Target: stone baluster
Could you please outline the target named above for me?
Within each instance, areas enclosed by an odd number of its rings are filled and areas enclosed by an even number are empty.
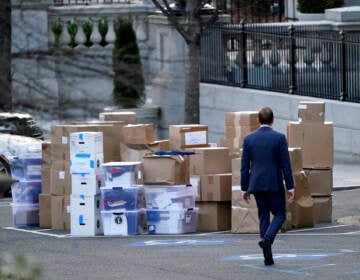
[[[93,44],[94,45],[92,46],[99,45],[101,41],[101,37],[98,26],[99,22],[99,20],[95,20],[94,22],[92,35],[91,36],[91,40]]]
[[[110,44],[114,44],[116,35],[115,36],[114,25],[114,21],[115,20],[111,19],[108,21],[108,25],[109,27],[108,32],[106,36],[106,41]]]

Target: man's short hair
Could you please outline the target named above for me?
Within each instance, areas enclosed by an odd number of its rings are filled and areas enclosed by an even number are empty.
[[[265,124],[269,125],[273,123],[274,117],[272,109],[269,107],[262,107],[258,113],[258,117],[260,124]]]

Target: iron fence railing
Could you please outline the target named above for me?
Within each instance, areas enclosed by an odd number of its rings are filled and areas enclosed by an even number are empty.
[[[292,26],[280,25],[274,26],[243,23],[239,24],[218,24],[213,26],[205,32],[202,39],[201,68],[201,82],[211,83],[273,91],[306,96],[360,103],[360,33],[348,33],[326,30],[319,30],[319,27],[311,26]]]
[[[103,4],[129,4],[142,2],[143,1],[129,0],[53,0],[54,7],[55,6],[60,6],[79,5],[84,5]]]

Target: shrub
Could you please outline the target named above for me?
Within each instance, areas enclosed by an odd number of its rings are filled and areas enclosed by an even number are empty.
[[[344,2],[343,0],[315,0],[317,1],[311,0],[298,0],[298,4],[297,8],[299,12],[304,13],[323,13],[326,9],[335,8],[343,6]]]
[[[137,43],[135,31],[133,30],[132,21],[120,19],[114,23],[115,38],[115,42],[113,50],[113,64],[115,76],[114,79],[113,98],[116,105],[122,108],[126,108],[139,107],[145,103],[144,85],[144,81],[141,62],[139,49]]]

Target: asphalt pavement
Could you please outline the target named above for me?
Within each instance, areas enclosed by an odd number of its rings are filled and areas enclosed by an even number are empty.
[[[314,228],[296,229],[279,234],[273,249],[275,266],[264,266],[261,252],[257,245],[258,234],[233,234],[229,232],[198,232],[193,234],[175,235],[143,235],[124,237],[99,236],[95,237],[72,237],[69,232],[40,229],[15,229],[12,224],[12,215],[10,206],[11,198],[0,198],[0,256],[3,256],[3,265],[8,263],[7,254],[25,256],[27,260],[41,269],[43,279],[100,279],[163,280],[199,280],[214,279],[218,280],[247,279],[285,280],[292,279],[360,279],[360,221],[360,206],[359,202],[360,192],[360,165],[353,162],[336,162],[334,168],[333,223],[317,224]]]

